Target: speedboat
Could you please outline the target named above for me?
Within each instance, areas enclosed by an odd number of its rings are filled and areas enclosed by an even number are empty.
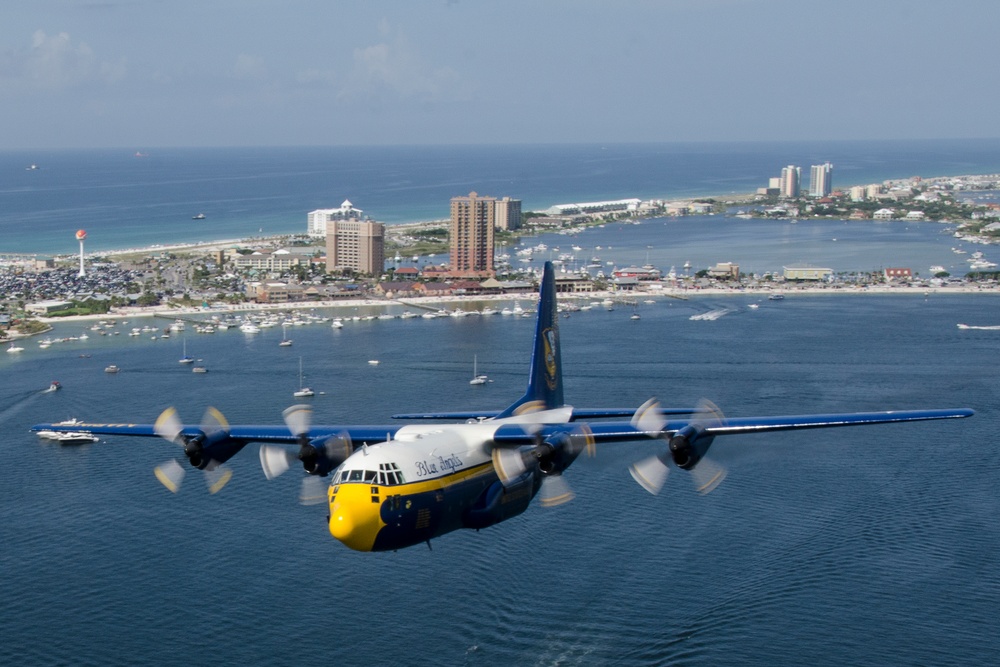
[[[53,380],[50,385],[45,391],[46,393],[58,391],[61,387],[61,384],[57,381]]]
[[[194,220],[202,220],[206,218],[206,215],[203,213],[199,213],[191,217]]]
[[[108,366],[104,369],[106,373],[118,373],[120,369],[115,365],[113,364]]]
[[[6,351],[9,353],[17,353],[21,352],[25,349],[21,346],[17,346],[12,342]]]

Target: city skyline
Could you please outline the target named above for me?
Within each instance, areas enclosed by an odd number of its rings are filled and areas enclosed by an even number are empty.
[[[40,0],[6,6],[0,30],[0,121],[11,130],[0,141],[0,150],[106,147],[241,146],[589,143],[965,138],[997,137],[991,111],[997,93],[988,84],[985,67],[991,61],[992,23],[975,17],[992,15],[993,4],[978,0],[947,4],[940,0],[822,3],[801,3],[785,0],[564,1],[491,3],[445,0],[432,2],[328,3],[312,0],[290,3],[191,2]],[[809,53],[823,51],[824,68],[818,79]],[[962,30],[943,29],[946,20],[960,20]]]

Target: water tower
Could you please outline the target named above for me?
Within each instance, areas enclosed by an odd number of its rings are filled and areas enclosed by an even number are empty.
[[[84,260],[84,241],[86,238],[86,230],[81,229],[76,232],[76,238],[80,243],[79,270],[78,277],[85,277]]]

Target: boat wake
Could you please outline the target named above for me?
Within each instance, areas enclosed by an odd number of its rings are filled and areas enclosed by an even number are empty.
[[[973,330],[1000,330],[1000,325],[991,325],[981,326],[958,323],[957,327],[964,330],[968,329]]]

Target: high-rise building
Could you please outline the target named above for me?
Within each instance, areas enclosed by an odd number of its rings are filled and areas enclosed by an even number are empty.
[[[781,196],[791,198],[799,197],[801,168],[793,165],[790,165],[782,169],[781,176]]]
[[[494,275],[494,235],[496,199],[492,197],[481,197],[475,192],[471,192],[468,196],[451,198],[450,235],[450,267],[453,275],[479,276]]]
[[[821,165],[812,165],[810,172],[810,184],[809,193],[811,197],[824,197],[830,195],[832,191],[832,171],[833,165],[828,162]]]
[[[326,265],[327,272],[347,269],[377,277],[384,272],[384,224],[368,220],[334,220],[327,221],[326,230],[326,250],[327,254]]]
[[[511,231],[521,228],[521,200],[512,199],[508,196],[501,199],[496,200],[495,221],[496,228],[506,231]]]
[[[309,236],[314,237],[321,238],[326,236],[329,221],[363,220],[362,210],[354,208],[352,204],[349,200],[345,200],[339,209],[319,209],[309,212],[307,218],[307,232]]]

